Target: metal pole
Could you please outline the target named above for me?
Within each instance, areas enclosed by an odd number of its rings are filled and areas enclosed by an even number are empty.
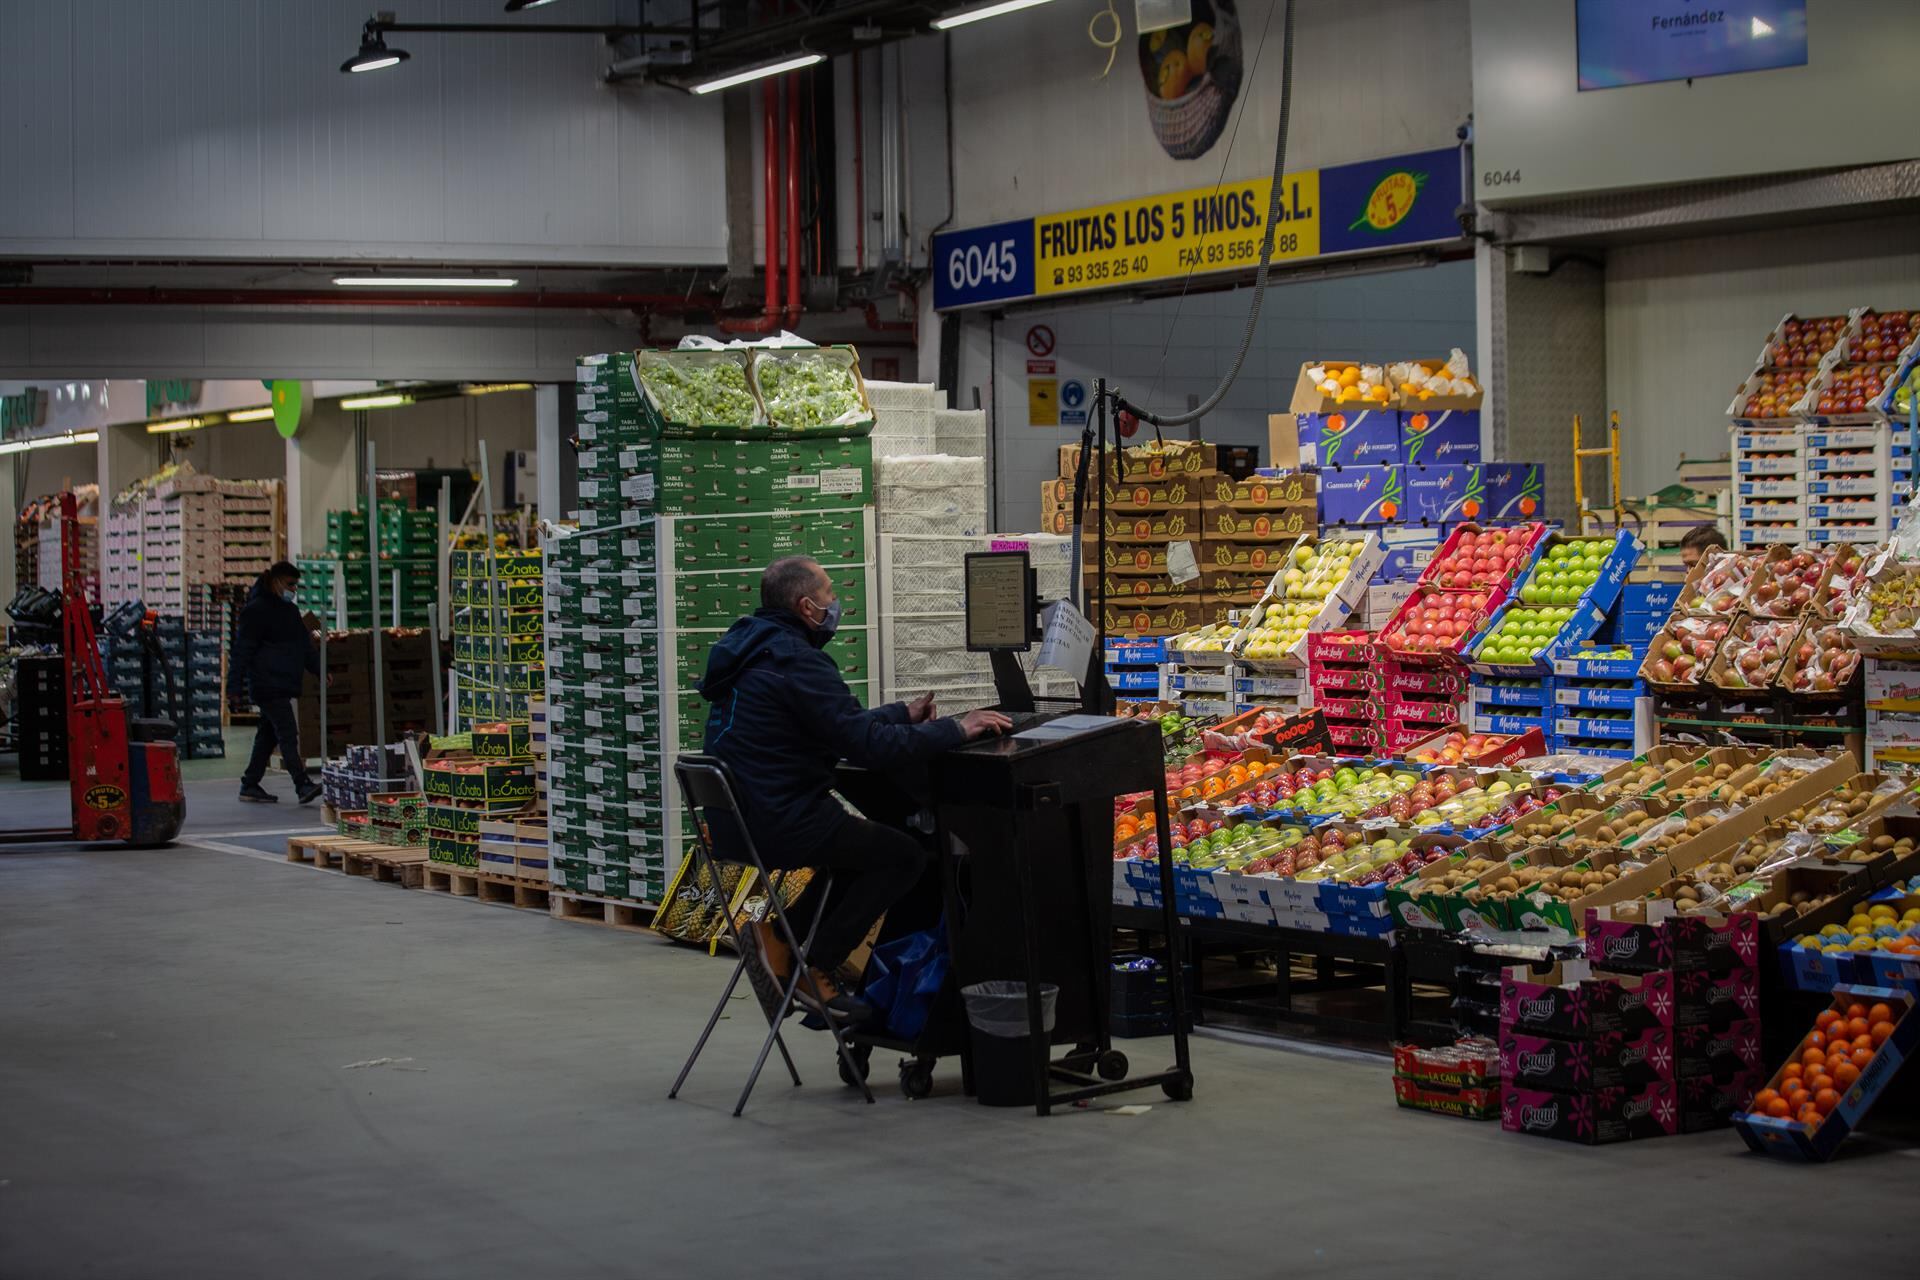
[[[433,734],[440,737],[445,731],[445,709],[441,684],[440,651],[440,638],[430,631],[428,650],[431,687],[434,695],[432,699],[433,713]]]
[[[320,633],[319,650],[319,663],[321,672],[317,682],[318,719],[320,740],[318,747],[318,757],[324,767],[328,759],[328,745],[329,741],[326,680],[327,666],[326,651],[328,630],[323,626]],[[256,716],[260,712],[256,706]]]
[[[378,499],[375,443],[370,438],[366,445],[365,459],[368,502],[369,554],[374,558],[369,571],[369,594],[374,693],[375,744],[383,749],[386,744],[385,703],[386,688],[385,683],[379,594],[374,566],[378,565]]]
[[[494,514],[488,445],[482,438],[478,443],[481,484],[480,498],[482,505],[484,521],[483,533],[488,574],[489,648],[495,657],[490,667],[497,672],[503,646],[497,642],[502,638],[493,630],[500,624],[499,605],[499,583],[494,541]],[[481,687],[492,688],[496,681],[490,681]]]
[[[436,555],[437,593],[435,614],[437,625],[435,631],[436,642],[450,633],[450,559],[451,543],[449,527],[450,504],[448,484],[443,480],[437,492]]]

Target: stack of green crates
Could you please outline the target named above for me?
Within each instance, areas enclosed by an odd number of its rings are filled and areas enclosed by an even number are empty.
[[[866,702],[874,659],[868,589],[872,573],[873,455],[869,421],[830,431],[789,430],[768,424],[748,378],[758,353],[620,353],[582,358],[577,369],[575,428],[580,441],[581,534],[551,547],[547,593],[553,879],[572,889],[575,874],[612,886],[624,868],[630,897],[657,902],[692,837],[685,817],[667,826],[680,807],[671,791],[671,759],[703,745],[707,706],[694,690],[712,646],[734,621],[758,609],[760,576],[768,562],[790,553],[815,556],[831,572],[844,607],[841,628],[830,650],[856,695]],[[656,382],[688,373],[735,382],[728,361],[738,362],[741,394],[700,399],[735,415],[727,422],[677,422],[671,396],[655,397]]]
[[[395,502],[382,501],[379,505],[377,518],[380,551],[383,559],[431,559],[435,556],[439,517],[435,511],[409,508]]]
[[[666,887],[664,757],[661,733],[660,632],[654,595],[656,565],[653,520],[642,516],[626,526],[584,531],[549,544],[546,606],[549,827],[549,879],[555,889],[658,904]]]
[[[454,659],[459,678],[457,712],[465,723],[529,722],[532,702],[542,696],[547,683],[542,641],[544,574],[540,550],[474,550],[451,551],[449,581],[452,599]]]
[[[382,626],[430,626],[438,590],[436,547],[437,513],[410,509],[397,502],[382,501],[378,508],[379,557],[369,556],[367,518],[364,511],[334,510],[327,513],[326,552],[296,561],[303,575],[294,597],[297,604],[331,624],[335,621],[335,578],[344,578],[347,627],[369,627],[373,620],[371,592],[378,590]],[[396,613],[395,574],[399,580]]]

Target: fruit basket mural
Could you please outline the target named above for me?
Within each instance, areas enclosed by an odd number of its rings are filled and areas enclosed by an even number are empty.
[[[1138,45],[1149,118],[1154,134],[1168,155],[1177,160],[1195,159],[1207,153],[1221,135],[1239,93],[1244,72],[1240,25],[1233,0],[1194,0],[1190,23],[1139,36]]]

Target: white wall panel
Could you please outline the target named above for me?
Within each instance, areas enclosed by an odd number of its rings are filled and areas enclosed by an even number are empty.
[[[1580,92],[1572,0],[1472,0],[1472,67],[1477,163],[1482,173],[1498,172],[1509,180],[1477,191],[1488,202],[1913,159],[1911,62],[1920,42],[1920,7],[1911,0],[1814,0],[1806,6],[1808,62],[1804,66]]]
[[[1280,10],[1273,0],[1239,0],[1246,77],[1236,110],[1238,121],[1208,152],[1190,162],[1170,159],[1153,136],[1134,35],[1123,39],[1109,77],[1097,79],[1108,55],[1088,40],[1084,11],[1053,4],[954,31],[955,144],[960,227],[1107,201],[1265,175],[1272,169],[1282,79]],[[1472,107],[1467,0],[1297,0],[1291,125],[1286,166],[1292,170],[1449,146]],[[1255,66],[1264,26],[1267,40]],[[1130,32],[1132,11],[1121,5]]]
[[[725,245],[720,104],[667,90],[603,85],[607,48],[597,38],[395,34],[389,42],[412,52],[412,61],[387,71],[347,77],[337,67],[356,47],[369,6],[361,0],[76,0],[63,5],[0,4],[0,47],[8,50],[8,73],[0,81],[0,164],[9,175],[9,198],[0,204],[0,253],[39,255],[159,254],[200,257],[312,256],[618,264],[720,263]],[[473,5],[452,0],[416,0],[402,15],[411,21],[473,20]],[[568,5],[567,22],[615,19],[613,0]]]
[[[1859,305],[1890,309],[1920,307],[1920,216],[1905,216],[1660,242],[1611,250],[1605,267],[1607,402],[1621,413],[1624,459],[1623,484],[1629,494],[1646,494],[1671,483],[1680,457],[1717,457],[1728,452],[1726,407],[1750,370],[1772,325],[1785,313],[1834,314]]]
[[[8,175],[5,198],[0,203],[0,234],[52,237],[70,235],[73,205],[74,152],[72,98],[68,77],[72,59],[73,27],[66,6],[10,1],[0,7],[0,50],[5,50],[5,71],[0,76],[0,172]]]
[[[1002,530],[1032,529],[1038,518],[1040,482],[1057,474],[1057,446],[1078,439],[1078,427],[1033,427],[1027,415],[1026,331],[1042,322],[1055,330],[1057,374],[1062,379],[1115,379],[1129,400],[1155,411],[1178,411],[1211,393],[1230,363],[1244,328],[1250,292],[1242,289],[1132,304],[1103,304],[1002,317],[992,347],[977,338],[986,322],[969,318],[969,338],[963,339],[959,402],[971,404],[971,387],[994,388],[993,440],[998,526]],[[1271,287],[1245,365],[1221,406],[1194,430],[1199,437],[1222,443],[1257,445],[1266,461],[1268,414],[1287,411],[1301,364],[1311,359],[1444,357],[1457,345],[1477,361],[1473,263],[1464,261],[1437,267]]]

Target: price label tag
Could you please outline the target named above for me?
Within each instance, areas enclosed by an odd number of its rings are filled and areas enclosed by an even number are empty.
[[[818,478],[819,492],[826,495],[837,495],[841,496],[858,494],[863,491],[863,474],[859,468],[837,468],[823,471]]]

